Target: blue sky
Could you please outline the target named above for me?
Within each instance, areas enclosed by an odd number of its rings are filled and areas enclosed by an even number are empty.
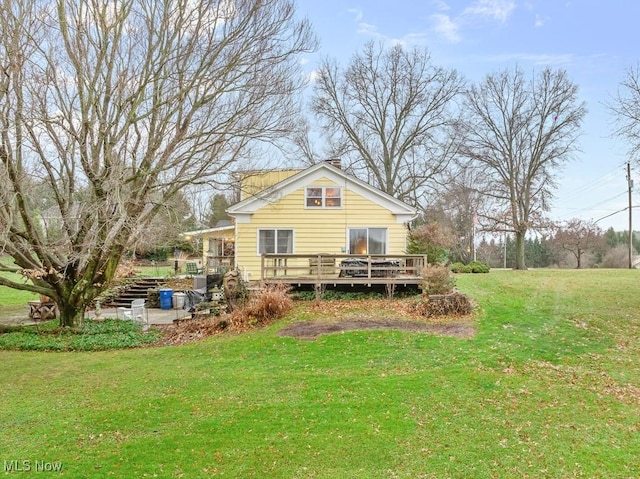
[[[322,57],[336,58],[343,66],[369,39],[429,47],[434,64],[458,70],[471,82],[479,82],[488,74],[517,65],[526,71],[536,72],[546,66],[565,69],[580,89],[580,95],[588,109],[576,158],[558,173],[558,187],[551,214],[552,219],[564,221],[574,217],[595,221],[627,206],[626,144],[611,136],[613,118],[603,103],[610,102],[627,69],[640,61],[638,23],[640,19],[640,3],[636,0],[479,0],[297,0],[298,13],[310,20],[320,41],[319,51],[304,60],[310,72]],[[622,212],[601,220],[597,223],[605,229],[611,226],[618,230],[628,229],[628,212]],[[640,190],[640,167],[632,167],[632,177]],[[634,210],[634,229],[640,230],[640,208]],[[633,193],[633,205],[640,204],[640,194]]]

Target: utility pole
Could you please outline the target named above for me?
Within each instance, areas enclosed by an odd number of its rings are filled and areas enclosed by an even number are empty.
[[[629,237],[628,266],[630,270],[633,266],[632,262],[633,242],[632,214],[632,197],[633,181],[631,175],[630,162],[627,162],[627,170],[628,192],[628,201],[629,219],[628,217],[629,225]]]

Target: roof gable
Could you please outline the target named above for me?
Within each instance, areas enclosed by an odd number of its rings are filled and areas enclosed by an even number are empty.
[[[253,214],[260,209],[281,199],[289,194],[322,178],[326,178],[340,185],[344,185],[349,190],[364,197],[388,210],[393,214],[401,216],[405,222],[414,217],[416,213],[415,208],[352,176],[327,162],[321,162],[297,173],[290,177],[255,195],[231,206],[227,210],[228,214],[239,217]]]

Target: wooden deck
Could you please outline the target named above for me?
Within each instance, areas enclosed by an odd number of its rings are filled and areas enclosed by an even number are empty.
[[[400,285],[419,285],[423,282],[422,271],[426,264],[426,255],[382,255],[316,254],[310,255],[296,254],[286,255],[264,254],[261,261],[261,281],[268,283],[283,283],[300,286],[305,285],[313,285],[317,290],[330,285],[364,285],[368,286],[375,285],[395,286]]]

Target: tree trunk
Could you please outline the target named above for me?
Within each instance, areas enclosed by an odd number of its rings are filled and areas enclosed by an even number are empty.
[[[60,327],[71,327],[82,324],[85,312],[85,306],[81,304],[81,301],[77,302],[80,304],[75,304],[71,301],[58,301],[57,303],[59,311],[59,321]]]
[[[527,268],[525,264],[525,240],[526,230],[520,231],[516,231],[515,240],[515,270],[526,270]]]

